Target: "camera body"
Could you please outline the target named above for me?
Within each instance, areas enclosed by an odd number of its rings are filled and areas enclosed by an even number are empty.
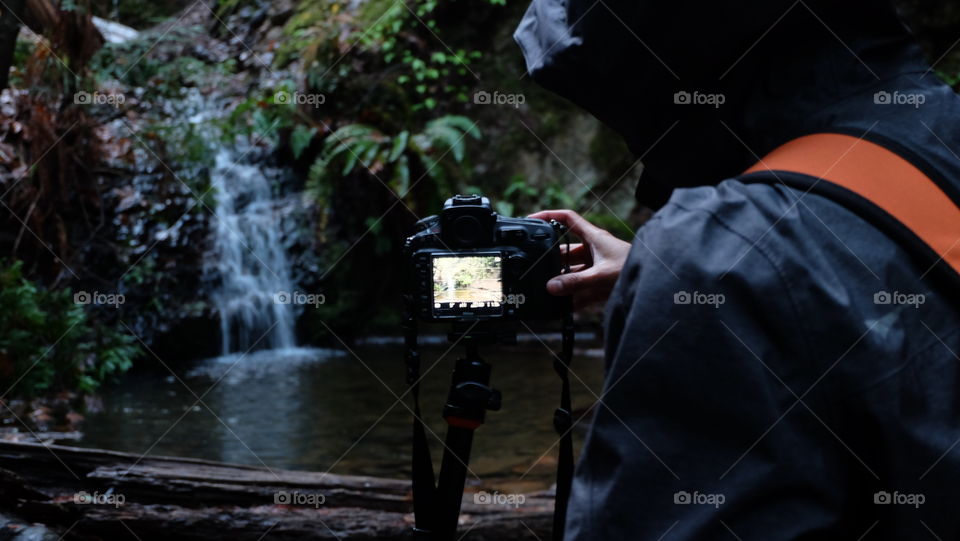
[[[494,212],[487,197],[457,195],[447,200],[440,214],[422,219],[416,225],[416,232],[406,240],[404,247],[406,270],[407,295],[415,316],[424,321],[440,322],[484,320],[517,321],[556,320],[569,310],[569,298],[552,296],[546,292],[546,281],[562,272],[562,264],[559,243],[565,229],[561,224],[537,219],[503,217]]]

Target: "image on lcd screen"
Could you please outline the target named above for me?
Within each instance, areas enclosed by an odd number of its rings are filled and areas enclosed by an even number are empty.
[[[503,292],[502,275],[502,264],[500,255],[473,255],[467,256],[445,255],[433,255],[433,304],[435,316],[454,316],[464,313],[470,313],[479,315],[486,314],[501,313]]]

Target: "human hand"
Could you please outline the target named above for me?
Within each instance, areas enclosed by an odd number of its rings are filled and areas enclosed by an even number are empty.
[[[623,267],[630,249],[630,244],[617,238],[607,231],[592,224],[574,211],[568,210],[549,210],[535,213],[528,217],[546,220],[555,220],[567,226],[570,232],[575,234],[583,240],[583,244],[571,244],[567,254],[567,245],[561,245],[561,251],[571,267],[570,272],[556,276],[547,282],[548,293],[555,295],[572,295],[574,308],[578,309],[607,301]]]

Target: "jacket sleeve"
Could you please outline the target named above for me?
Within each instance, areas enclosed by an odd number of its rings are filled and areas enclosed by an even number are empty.
[[[765,242],[755,242],[770,223],[737,196],[718,202],[715,188],[702,188],[680,203],[677,197],[640,230],[607,311],[607,375],[578,467],[568,519],[568,539],[708,540],[761,539],[771,541],[829,537],[844,504],[843,451],[825,427],[825,409],[803,394],[815,379],[790,283],[783,277],[797,274],[783,271],[795,263]]]

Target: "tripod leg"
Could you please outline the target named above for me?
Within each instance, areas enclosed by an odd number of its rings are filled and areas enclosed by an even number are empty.
[[[436,499],[438,510],[437,541],[453,541],[456,534],[467,472],[474,430],[455,426],[450,426],[447,433]]]

